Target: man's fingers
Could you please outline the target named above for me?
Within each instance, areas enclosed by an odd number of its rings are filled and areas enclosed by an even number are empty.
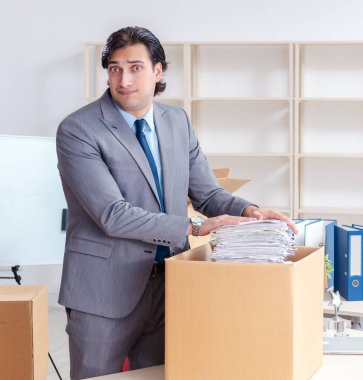
[[[247,222],[256,220],[256,218],[252,217],[243,217],[227,215],[223,215],[216,217],[207,219],[203,225],[200,231],[200,235],[207,235],[213,230],[220,227],[227,225],[237,225],[244,222]]]
[[[257,220],[270,219],[278,219],[286,221],[291,230],[296,234],[298,233],[297,227],[290,218],[285,215],[275,211],[271,210],[266,210],[266,212],[259,212],[259,210],[254,210],[252,217],[233,216],[229,215],[223,215],[207,219],[201,228],[200,235],[207,235],[213,230],[220,227],[227,225],[237,225],[244,222],[248,222]]]

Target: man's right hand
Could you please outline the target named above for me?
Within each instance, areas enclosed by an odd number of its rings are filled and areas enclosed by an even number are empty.
[[[237,225],[243,222],[248,222],[257,220],[256,218],[246,217],[227,215],[221,215],[219,216],[206,219],[200,229],[199,236],[203,236],[207,235],[213,230],[219,227],[227,225]],[[192,235],[192,226],[193,225],[189,224],[188,231],[188,235]]]

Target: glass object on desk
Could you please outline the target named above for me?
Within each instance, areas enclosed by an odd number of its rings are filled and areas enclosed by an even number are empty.
[[[330,300],[329,305],[332,305],[334,307],[335,315],[334,317],[328,320],[327,330],[325,335],[328,336],[344,336],[348,335],[346,332],[346,320],[340,317],[339,315],[339,311],[342,304],[342,301],[338,290],[334,293],[332,290],[328,290],[331,297],[331,302]]]

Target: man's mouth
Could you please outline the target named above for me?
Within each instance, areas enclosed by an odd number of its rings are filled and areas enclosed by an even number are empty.
[[[136,90],[119,90],[118,93],[123,96],[129,96],[134,94],[135,92],[136,94]]]

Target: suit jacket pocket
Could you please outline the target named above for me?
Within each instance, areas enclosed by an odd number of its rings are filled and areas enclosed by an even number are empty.
[[[72,237],[68,245],[67,250],[69,251],[95,256],[105,259],[110,258],[113,247],[112,245],[84,238],[78,237]]]

